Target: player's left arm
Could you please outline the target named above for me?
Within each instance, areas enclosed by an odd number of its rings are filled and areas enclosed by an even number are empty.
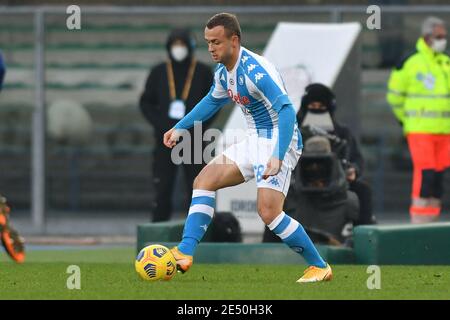
[[[284,158],[289,146],[293,136],[296,118],[296,114],[293,106],[290,102],[285,104],[280,107],[277,106],[278,116],[278,137],[277,142],[274,149],[271,157],[263,174],[263,179],[267,179],[269,176],[276,175],[280,171]]]
[[[278,138],[277,143],[273,151],[272,157],[283,161],[293,136],[296,119],[296,114],[293,106],[290,102],[285,104],[284,104],[279,108],[278,115],[279,118],[278,123]]]
[[[288,96],[281,79],[276,70],[265,69],[259,65],[258,67],[253,69],[248,75],[258,90],[262,98],[271,105],[274,110],[278,113],[278,138],[271,157],[263,174],[263,179],[266,179],[270,176],[275,175],[279,172],[293,135],[296,119],[296,114],[293,106]]]

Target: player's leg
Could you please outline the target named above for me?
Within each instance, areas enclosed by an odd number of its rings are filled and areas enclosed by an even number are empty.
[[[186,192],[185,191],[186,196],[191,196],[192,198],[193,188],[193,183],[195,179],[199,174],[203,168],[204,166],[205,165],[197,164],[185,164],[183,165],[184,175],[185,179],[184,180],[185,184]],[[188,205],[187,203],[186,207],[190,207],[190,203]],[[189,199],[189,203],[192,200],[190,199]]]
[[[310,266],[304,273],[304,274],[297,282],[313,282],[317,281],[330,280],[332,276],[332,271],[329,265],[323,260],[309,237],[300,223],[291,217],[283,211],[284,203],[290,185],[290,181],[293,169],[295,168],[301,154],[299,135],[294,134],[290,147],[284,158],[280,170],[277,175],[262,179],[260,167],[265,164],[272,153],[272,147],[265,151],[264,144],[268,141],[263,139],[258,139],[258,145],[261,145],[259,159],[256,159],[255,174],[257,182],[258,192],[258,211],[265,224],[286,244],[293,250],[303,256],[306,261]]]
[[[297,282],[312,282],[326,280],[330,280],[332,276],[331,268],[322,258],[309,237],[300,223],[285,213],[282,209],[285,197],[285,194],[280,190],[270,188],[258,187],[258,212],[263,221],[269,228],[273,232],[288,246],[297,253],[301,254],[310,266],[305,272],[304,276]]]
[[[194,129],[194,132],[191,136],[192,140],[190,146],[190,162],[182,164],[184,172],[186,191],[186,195],[192,196],[193,189],[193,185],[195,178],[199,175],[201,171],[207,164],[203,155],[206,145],[203,140],[203,135],[199,134]],[[189,207],[189,204],[186,205]]]
[[[226,156],[222,154],[217,157],[201,170],[199,174],[195,179],[193,185],[194,189],[200,189],[205,190],[216,191],[219,189],[236,185],[243,183],[245,180],[239,168],[235,162],[231,160]]]
[[[213,216],[215,205],[215,192],[219,189],[239,184],[245,181],[245,180],[238,166],[224,155],[220,155],[203,168],[199,175],[194,179],[192,200],[184,228],[182,240],[178,246],[171,250],[177,261],[177,269],[183,272],[187,271],[192,264],[192,258],[199,243],[205,234]]]

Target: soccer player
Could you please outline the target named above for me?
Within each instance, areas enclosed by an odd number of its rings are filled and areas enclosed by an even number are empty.
[[[223,153],[211,161],[199,174],[194,181],[192,201],[185,225],[181,242],[171,250],[177,261],[177,269],[184,273],[191,267],[195,250],[211,222],[215,205],[215,192],[219,189],[240,184],[256,177],[258,212],[264,223],[292,249],[303,256],[309,265],[302,276],[297,282],[314,282],[332,279],[332,268],[324,261],[301,225],[282,210],[290,182],[291,172],[295,167],[301,154],[302,140],[297,126],[295,111],[284,87],[281,77],[274,66],[263,57],[256,54],[241,46],[241,30],[236,16],[228,13],[215,14],[207,23],[204,33],[212,59],[217,63],[213,84],[208,94],[182,119],[171,129],[164,134],[164,144],[170,148],[175,146],[181,134],[181,130],[191,128],[195,121],[206,121],[231,100],[237,103],[243,112],[248,124],[247,136],[244,140],[227,148]]]
[[[21,263],[25,260],[24,246],[24,240],[15,229],[11,225],[9,217],[10,209],[8,205],[5,197],[0,194],[0,239],[6,251],[14,261]],[[0,91],[1,91],[6,70],[5,64],[4,64],[1,52],[0,53]]]

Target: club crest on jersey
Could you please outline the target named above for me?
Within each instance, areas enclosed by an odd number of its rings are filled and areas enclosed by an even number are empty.
[[[250,101],[248,97],[244,96],[241,97],[239,93],[238,92],[235,96],[230,88],[229,90],[228,88],[227,92],[229,97],[235,102],[242,105],[246,105],[250,103]]]
[[[244,76],[242,75],[241,74],[238,78],[238,84],[242,86],[244,85]]]

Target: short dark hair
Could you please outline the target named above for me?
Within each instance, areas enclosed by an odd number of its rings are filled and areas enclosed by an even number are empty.
[[[209,30],[217,26],[223,26],[228,37],[230,37],[234,35],[238,36],[239,40],[241,40],[241,29],[237,18],[234,14],[226,13],[219,13],[210,18],[207,23],[206,26]]]

